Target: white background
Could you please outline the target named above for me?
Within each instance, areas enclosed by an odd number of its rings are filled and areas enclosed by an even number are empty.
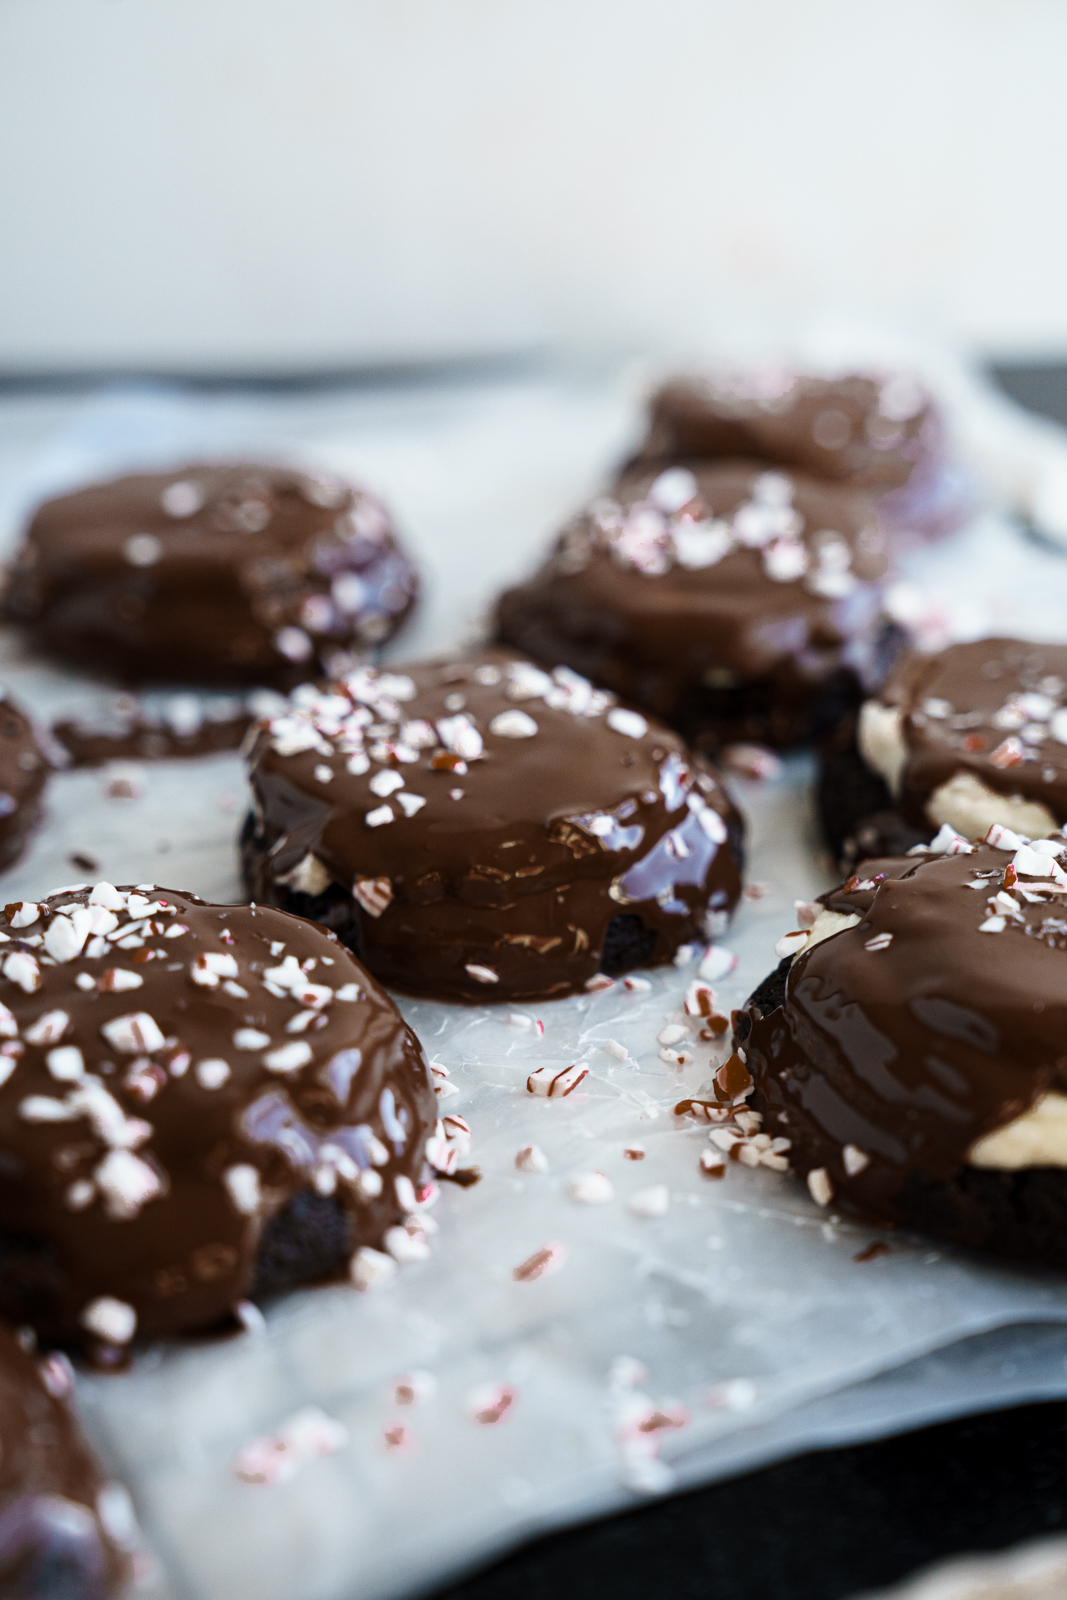
[[[0,371],[135,366],[228,372],[336,367],[557,345],[670,353],[734,340],[750,323],[772,333],[832,307],[988,353],[1067,349],[1067,229],[1061,176],[1067,166],[1067,8],[1057,0],[482,0],[5,0],[0,9]]]

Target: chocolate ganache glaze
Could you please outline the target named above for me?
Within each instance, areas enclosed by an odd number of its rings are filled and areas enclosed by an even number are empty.
[[[815,477],[844,481],[878,496],[880,519],[888,532],[938,535],[956,528],[974,498],[962,472],[948,461],[942,417],[931,396],[911,374],[818,376],[779,367],[683,376],[667,381],[650,400],[648,433],[639,457],[666,460],[690,457],[749,457],[799,469]]]
[[[827,895],[813,928],[782,940],[783,966],[748,1000],[736,1031],[755,1085],[750,1104],[763,1116],[764,1132],[790,1139],[789,1160],[818,1201],[877,1224],[914,1225],[957,1241],[1062,1265],[1067,1264],[1063,1218],[1067,1189],[1067,844],[1061,835],[1031,844],[1006,829],[993,828],[990,843],[973,846],[943,830],[938,852],[867,862],[842,888]]]
[[[546,565],[527,582],[505,593],[499,604],[499,634],[543,662],[568,664],[669,721],[701,748],[711,749],[724,739],[756,739],[788,747],[832,725],[884,676],[894,637],[882,621],[879,580],[887,569],[870,501],[850,489],[747,464],[690,461],[660,471],[653,467],[626,474],[612,494],[596,501],[565,529]]]
[[[741,819],[709,768],[670,733],[564,667],[550,674],[507,652],[497,650],[407,665],[380,675],[367,668],[321,689],[300,688],[286,714],[261,722],[250,755],[254,810],[242,843],[249,894],[293,908],[333,926],[383,981],[417,993],[476,1002],[561,995],[579,989],[598,973],[669,960],[680,944],[722,927],[740,892]]]
[[[158,1335],[217,1324],[247,1295],[271,1292],[342,1269],[350,1261],[358,1284],[366,1247],[390,1249],[390,1233],[428,1197],[427,1133],[436,1128],[435,1098],[422,1049],[386,995],[330,933],[270,907],[210,906],[189,893],[102,883],[6,906],[0,931],[0,1308],[48,1338],[123,1347],[135,1334]]]
[[[36,639],[50,651],[131,680],[291,685],[325,671],[337,653],[366,653],[394,632],[410,608],[417,589],[416,571],[399,545],[386,512],[374,496],[334,478],[261,464],[192,464],[177,471],[129,476],[46,501],[33,516],[9,577],[3,606],[8,618],[31,625]]]
[[[1029,836],[1047,834],[1067,820],[1067,646],[996,638],[955,645],[932,657],[909,652],[899,662],[875,698],[862,705],[854,739],[833,737],[823,755],[820,809],[829,843],[839,857],[884,853],[929,838],[945,823],[968,837],[981,837],[995,821]]]
[[[42,792],[50,765],[39,747],[30,722],[20,708],[0,694],[0,871],[12,864],[22,852],[29,834],[40,815]]]
[[[129,1561],[111,1538],[101,1517],[106,1490],[101,1474],[62,1395],[69,1386],[69,1372],[53,1358],[41,1366],[23,1350],[12,1331],[0,1325],[0,1522],[0,1596],[5,1600],[102,1600],[115,1593],[129,1572]]]

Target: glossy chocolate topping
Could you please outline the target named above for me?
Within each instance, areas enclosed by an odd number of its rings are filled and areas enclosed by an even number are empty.
[[[862,863],[861,876],[825,898],[830,910],[857,915],[861,920],[802,951],[789,969],[783,1002],[762,1016],[751,1004],[745,1050],[766,1132],[791,1138],[790,1164],[803,1173],[824,1169],[835,1208],[878,1221],[899,1221],[898,1198],[911,1177],[949,1180],[965,1166],[973,1142],[1027,1111],[1044,1092],[1067,1088],[1067,847],[1061,837],[1032,846],[1000,829],[1001,848],[945,842],[960,853]]]
[[[740,818],[708,767],[688,753],[680,739],[564,668],[550,675],[505,651],[400,666],[388,674],[363,671],[319,690],[298,689],[288,714],[262,723],[250,757],[255,825],[245,848],[249,888],[256,900],[301,894],[304,908],[361,941],[363,960],[385,983],[436,997],[480,1002],[561,995],[580,988],[601,969],[610,930],[623,916],[635,942],[635,965],[664,961],[683,943],[724,922],[740,891],[739,867],[727,835],[740,839]]]
[[[547,662],[565,662],[663,717],[705,744],[721,737],[756,737],[787,745],[809,735],[815,706],[832,682],[846,701],[862,681],[877,682],[883,672],[879,580],[887,568],[869,500],[849,489],[744,463],[690,462],[658,472],[653,468],[628,473],[612,496],[597,500],[565,529],[545,567],[499,602],[501,636]]]
[[[22,1349],[10,1329],[0,1327],[0,1591],[15,1600],[104,1600],[127,1574],[127,1562],[103,1529],[96,1506],[105,1483],[72,1415],[57,1391],[67,1386],[67,1371],[51,1362],[43,1368]]]
[[[833,378],[799,374],[787,369],[756,369],[745,372],[682,376],[668,381],[653,396],[649,405],[649,431],[641,454],[654,457],[750,457],[797,468],[817,477],[847,480],[879,492],[905,484],[927,445],[926,436],[936,416],[930,397],[914,378],[899,374],[884,380],[856,374]]]
[[[40,813],[40,796],[48,774],[48,762],[39,747],[31,725],[23,712],[9,700],[0,697],[0,871],[12,864],[22,852],[28,835]]]
[[[175,472],[129,476],[47,501],[33,517],[9,578],[4,604],[8,617],[31,624],[36,638],[51,651],[132,680],[293,684],[325,671],[337,653],[365,653],[393,633],[413,603],[417,574],[396,540],[388,515],[373,495],[330,477],[257,464],[193,464]]]
[[[995,638],[955,645],[935,656],[907,655],[896,667],[877,699],[904,712],[902,731],[907,751],[900,796],[903,813],[916,824],[927,820],[925,805],[932,793],[958,773],[969,773],[995,793],[1038,801],[1048,809],[1058,824],[1067,821],[1067,645],[1036,644],[1010,639]]]
[[[45,1338],[95,1340],[121,1347],[133,1336],[209,1326],[230,1312],[252,1286],[261,1231],[294,1197],[306,1191],[335,1196],[347,1222],[350,1245],[376,1245],[413,1205],[426,1177],[426,1136],[436,1123],[435,1099],[422,1049],[388,998],[332,935],[272,908],[208,905],[188,893],[101,884],[6,907],[0,925],[0,1195],[0,1302],[15,1319],[32,1322]]]
[[[974,494],[965,474],[948,459],[941,417],[930,396],[912,376],[902,373],[878,377],[855,374],[826,379],[781,368],[756,369],[677,378],[666,383],[650,400],[649,432],[640,456],[666,460],[684,457],[753,457],[863,488],[879,498],[879,517],[887,533],[935,536],[955,529],[971,507]]]

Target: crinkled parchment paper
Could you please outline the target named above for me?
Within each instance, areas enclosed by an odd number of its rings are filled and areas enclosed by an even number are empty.
[[[699,1042],[682,1068],[661,1059],[657,1033],[676,1016],[694,967],[650,973],[650,983],[524,1009],[532,1025],[514,1026],[506,1008],[459,1008],[404,1000],[401,1005],[454,1089],[442,1108],[470,1121],[482,1182],[467,1191],[444,1185],[432,1255],[374,1294],[338,1286],[296,1294],[268,1310],[265,1327],[229,1340],[151,1349],[122,1377],[79,1376],[78,1395],[93,1438],[130,1490],[172,1595],[214,1600],[355,1600],[424,1588],[525,1534],[815,1444],[881,1431],[1004,1400],[1067,1392],[1067,1280],[971,1259],[922,1240],[893,1237],[888,1255],[856,1263],[873,1234],[817,1209],[790,1176],[733,1164],[721,1182],[698,1170],[708,1131],[672,1113],[676,1102],[699,1090],[725,1052]],[[46,449],[12,465],[0,489],[8,537],[32,495],[90,472],[202,450],[277,449],[364,473],[396,502],[430,574],[427,608],[406,646],[414,651],[454,641],[490,591],[532,561],[544,534],[625,440],[627,409],[617,389],[516,381],[489,389],[397,391],[309,400],[185,399],[164,391],[123,392],[88,403]],[[9,899],[85,878],[70,856],[91,856],[103,876],[194,889],[209,898],[239,899],[233,849],[245,788],[236,756],[69,772],[51,781],[47,823],[4,885]],[[798,756],[769,782],[733,784],[751,823],[751,885],[725,943],[739,963],[717,986],[721,1010],[738,1004],[774,963],[774,939],[793,923],[793,902],[823,888],[808,798],[811,763]],[[930,614],[990,611],[1000,625],[1023,628],[1028,594],[1046,618],[1067,616],[1067,561],[1025,544],[1009,524],[988,515],[953,549],[918,558],[911,576]],[[3,673],[16,695],[42,716],[86,706],[95,691],[3,640]],[[250,1442],[288,1428],[307,1458],[269,1484],[240,1482],[231,1466]],[[533,1068],[587,1062],[589,1076],[565,1099],[534,1098],[525,1086]],[[612,1197],[591,1205],[570,1197],[570,1185],[594,1171],[608,1178]],[[514,1270],[551,1244],[553,1270],[523,1281]],[[629,1204],[650,1189],[669,1201],[664,1215],[633,1214]],[[518,1171],[515,1153],[534,1142],[548,1170]]]

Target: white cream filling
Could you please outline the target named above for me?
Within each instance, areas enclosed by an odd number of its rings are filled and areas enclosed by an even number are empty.
[[[867,701],[861,706],[857,731],[857,739],[860,752],[868,767],[880,775],[895,798],[900,796],[903,771],[909,756],[903,732],[904,712],[901,707],[888,706],[876,699]]]
[[[994,791],[970,772],[959,772],[934,791],[927,800],[924,808],[931,823],[938,827],[946,823],[966,839],[984,838],[990,827],[996,822],[1032,839],[1057,831],[1059,825],[1055,816],[1041,803]],[[861,706],[857,734],[860,752],[867,765],[881,776],[895,798],[899,798],[908,754],[903,728],[905,712],[872,699]]]
[[[1067,1167],[1067,1095],[1051,1092],[1044,1095],[1023,1114],[979,1140],[971,1148],[968,1155],[968,1164],[981,1168],[1005,1171],[1015,1171],[1029,1167],[1048,1166]]]
[[[925,808],[931,822],[939,826],[947,823],[966,839],[983,839],[993,824],[1000,824],[1028,838],[1040,838],[1056,831],[1059,825],[1052,813],[1043,804],[1016,796],[1007,796],[992,790],[971,773],[962,772],[956,774],[932,793],[926,802]]]
[[[798,947],[793,956],[794,961],[801,955],[823,941],[859,923],[861,919],[859,915],[823,909],[816,918],[803,944]]]
[[[276,876],[275,881],[280,884],[291,888],[295,891],[313,896],[323,893],[333,881],[331,876],[315,855],[308,853],[287,873]]]

